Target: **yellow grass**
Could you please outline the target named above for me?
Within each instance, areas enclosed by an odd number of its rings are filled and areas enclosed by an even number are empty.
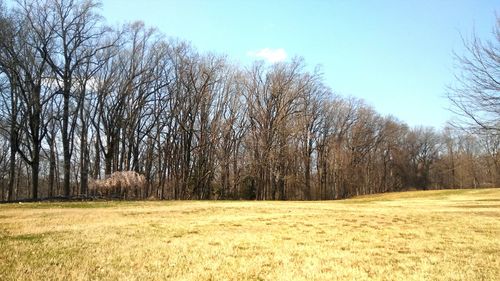
[[[500,280],[500,189],[411,192],[367,196],[349,200],[321,202],[148,202],[41,203],[0,205],[0,280],[93,280],[98,279],[123,280],[330,280]]]

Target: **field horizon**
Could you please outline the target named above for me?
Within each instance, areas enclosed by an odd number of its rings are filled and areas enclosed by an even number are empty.
[[[184,280],[341,280],[345,279],[402,280],[496,280],[500,274],[500,188],[487,189],[472,189],[395,192],[360,196],[349,199],[329,201],[111,201],[43,202],[0,205],[0,280],[156,280],[161,279]]]

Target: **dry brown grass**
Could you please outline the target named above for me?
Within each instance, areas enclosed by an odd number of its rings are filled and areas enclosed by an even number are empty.
[[[500,189],[409,192],[362,197],[350,200],[323,202],[118,202],[17,204],[0,206],[0,280],[90,280],[98,279],[121,280],[344,280],[500,280]]]
[[[144,189],[146,182],[144,176],[134,171],[116,171],[103,180],[95,179],[90,179],[89,184],[89,190],[91,194],[110,195],[114,193],[120,196],[120,197],[129,198],[133,195],[137,195],[140,191]]]

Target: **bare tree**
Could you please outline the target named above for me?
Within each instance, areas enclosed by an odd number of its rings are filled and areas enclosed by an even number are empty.
[[[456,84],[450,86],[447,95],[453,106],[451,110],[463,118],[456,125],[469,129],[494,131],[497,136],[500,131],[500,22],[500,18],[497,17],[492,40],[482,41],[474,33],[470,39],[464,39],[464,44],[466,53],[461,55],[455,53],[455,58],[457,62]]]
[[[78,81],[77,75],[82,73],[83,69],[93,72],[95,65],[91,59],[100,51],[109,47],[96,44],[97,40],[106,34],[107,29],[102,27],[99,15],[94,11],[99,7],[99,3],[89,0],[84,1],[62,0],[48,0],[44,2],[37,0],[18,0],[20,11],[27,19],[35,35],[43,44],[37,48],[40,57],[49,65],[58,84],[59,92],[62,97],[62,125],[61,132],[63,149],[64,169],[64,190],[65,196],[70,196],[70,184],[71,162],[74,145],[74,139],[79,113],[84,101],[85,87],[84,83],[88,82],[88,77]]]
[[[494,134],[481,134],[479,141],[485,152],[485,167],[488,172],[490,179],[489,181],[491,186],[500,186],[500,137]]]
[[[276,64],[267,69],[263,63],[256,63],[248,72],[248,78],[245,85],[245,98],[248,109],[248,114],[251,137],[249,141],[249,148],[253,155],[254,182],[257,199],[286,199],[285,184],[287,153],[287,143],[292,134],[291,118],[298,116],[300,99],[306,85],[300,82],[302,74],[303,62],[298,58],[289,63],[282,63]]]
[[[303,76],[301,83],[303,83],[303,93],[301,94],[300,113],[300,118],[296,119],[299,132],[298,135],[301,156],[302,161],[304,178],[303,183],[304,196],[306,200],[310,200],[313,198],[312,189],[312,164],[313,154],[316,150],[318,135],[321,125],[321,105],[328,97],[330,90],[321,82],[321,78],[318,69],[311,75],[307,74]]]
[[[495,29],[496,41],[481,41],[475,37],[465,43],[469,53],[456,57],[459,64],[458,83],[449,89],[449,97],[464,122],[455,124],[473,131],[439,131],[429,128],[411,128],[395,118],[382,116],[361,100],[333,95],[317,70],[310,73],[301,58],[269,65],[259,61],[247,69],[231,63],[224,55],[201,53],[185,42],[165,38],[163,34],[141,22],[135,22],[116,29],[108,29],[97,13],[100,4],[92,0],[18,0],[8,9],[0,2],[0,196],[10,199],[29,197],[80,194],[97,191],[94,179],[107,178],[103,182],[116,189],[131,185],[110,175],[128,171],[135,175],[144,174],[141,184],[133,185],[133,198],[184,199],[337,199],[358,195],[415,188],[420,189],[447,187],[481,187],[497,185],[500,181],[498,91],[499,23]],[[113,190],[104,189],[110,197]]]
[[[30,27],[29,19],[21,13],[16,17],[11,17],[10,33],[3,33],[0,43],[0,66],[8,75],[11,87],[11,115],[11,128],[17,130],[11,133],[11,144],[17,147],[17,151],[22,158],[32,169],[32,196],[35,200],[38,196],[38,183],[42,142],[46,133],[46,125],[49,120],[46,115],[47,109],[47,104],[52,98],[54,94],[47,71],[48,65],[44,58],[38,55],[38,50],[46,43],[44,38],[38,37]]]

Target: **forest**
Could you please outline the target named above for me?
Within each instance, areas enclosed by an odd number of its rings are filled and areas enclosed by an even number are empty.
[[[99,13],[100,3],[90,0],[20,0],[8,5],[0,0],[0,200],[85,197],[94,195],[90,188],[95,180],[104,179],[116,171],[134,171],[144,176],[145,184],[131,195],[130,199],[237,199],[260,200],[325,200],[347,198],[357,195],[417,189],[500,187],[500,130],[498,114],[500,20],[496,20],[497,41],[486,43],[473,40],[466,43],[471,54],[456,57],[463,67],[457,76],[460,85],[449,90],[449,99],[457,113],[457,120],[442,129],[427,127],[411,127],[393,116],[383,116],[361,99],[336,94],[334,85],[326,85],[320,67],[310,67],[299,57],[273,64],[258,61],[248,66],[236,64],[222,54],[200,52],[188,42],[171,38],[139,21],[112,28]],[[469,94],[481,85],[496,98],[486,105],[484,101],[476,103],[482,108],[473,107]],[[488,105],[494,118],[486,121],[475,114]],[[488,45],[497,53],[488,53]]]

